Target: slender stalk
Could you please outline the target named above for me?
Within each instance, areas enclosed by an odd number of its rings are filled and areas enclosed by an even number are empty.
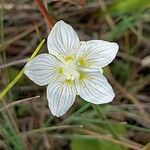
[[[42,0],[35,0],[35,2],[38,6],[39,9],[44,17],[47,24],[50,28],[52,28],[55,22],[54,21],[52,17],[50,16],[49,15],[47,10],[44,5],[41,1]]]
[[[92,104],[93,109],[96,111],[100,119],[106,122],[107,129],[109,130],[113,137],[114,138],[118,140],[119,138],[114,129],[110,124],[107,119],[105,115],[102,111],[100,107],[97,105]]]
[[[11,108],[13,106],[19,105],[19,104],[27,102],[33,100],[37,100],[40,96],[39,95],[37,96],[31,97],[19,100],[15,101],[13,101],[13,102],[8,104],[5,106],[1,108],[0,107],[0,112],[1,112],[6,109]]]
[[[7,93],[17,82],[22,76],[24,73],[24,67],[14,79],[13,81],[9,83],[7,87],[0,93],[0,100],[2,100],[2,99]],[[42,40],[41,42],[34,51],[30,58],[29,59],[29,60],[33,59],[41,48],[45,41],[46,40]]]
[[[25,136],[29,135],[27,136],[34,134],[42,132],[50,131],[59,130],[67,129],[78,128],[82,128],[82,126],[80,125],[63,125],[59,126],[54,126],[46,127],[35,129],[20,133],[21,134],[16,135],[6,139],[7,140],[3,140],[6,141],[4,142],[9,141],[13,139],[17,136],[18,137]]]
[[[10,62],[0,65],[0,69],[6,68],[9,67],[20,64],[26,63],[28,60],[27,58],[23,59],[22,59]]]
[[[76,116],[87,110],[90,106],[90,103],[88,103],[82,107],[70,116],[65,120],[64,121],[65,124],[67,122],[70,121],[73,116]]]
[[[134,145],[130,143],[124,142],[126,141],[122,141],[115,139],[114,139],[105,135],[101,135],[92,131],[88,130],[85,130],[83,129],[85,133],[94,137],[97,139],[102,140],[109,141],[116,144],[126,147],[136,150],[141,150],[142,149],[142,145],[137,145],[139,146],[135,145]],[[113,150],[113,147],[112,148]]]
[[[119,126],[124,128],[128,130],[137,130],[138,131],[150,133],[150,129],[148,128],[140,127],[133,125],[122,122],[119,122],[109,121],[110,123],[111,124],[115,126]],[[84,125],[85,124],[87,124],[87,122],[92,124],[105,125],[107,124],[107,122],[102,120],[97,120],[93,119],[83,116],[82,117],[78,116],[72,116],[71,120],[72,119],[74,121],[79,122]]]

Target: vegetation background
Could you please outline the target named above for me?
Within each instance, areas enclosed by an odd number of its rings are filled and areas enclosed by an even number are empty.
[[[39,8],[39,0],[0,0],[0,92],[0,150],[150,150],[150,88],[150,81],[149,75],[150,67],[150,1],[146,0],[54,0],[44,0],[43,3],[48,12],[50,17],[48,22],[48,17],[44,18]],[[23,75],[20,72],[30,56],[43,38],[46,39],[50,30],[49,26],[53,22],[62,19],[75,28],[81,40],[100,39],[117,42],[121,46],[116,58],[110,66],[104,69],[104,73],[115,90],[116,96],[112,103],[104,105],[100,105],[96,107],[82,100],[78,97],[72,108],[63,117],[57,118],[50,114],[50,110],[48,109],[45,91],[46,87],[40,87],[36,85]],[[47,52],[46,42],[44,44],[39,53]],[[13,87],[7,86],[12,80],[14,85]],[[2,95],[4,89],[9,91]]]

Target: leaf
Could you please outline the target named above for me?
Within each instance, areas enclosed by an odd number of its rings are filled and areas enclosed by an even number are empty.
[[[121,146],[110,142],[104,141],[99,141],[95,139],[89,139],[73,138],[71,142],[71,150],[108,150],[112,149],[113,146],[113,150],[127,150],[127,149]]]
[[[137,17],[138,16],[127,17],[129,16],[124,16],[122,20],[117,24],[116,25],[113,29],[108,32],[107,31],[106,38],[107,39],[112,40],[119,39],[125,32],[126,31],[131,27],[135,27],[139,16]]]
[[[146,0],[124,0],[126,1],[120,0],[118,0],[112,4],[108,6],[108,12],[122,13],[126,13],[135,12],[137,10],[141,9],[145,7],[148,7],[150,5],[150,1]]]

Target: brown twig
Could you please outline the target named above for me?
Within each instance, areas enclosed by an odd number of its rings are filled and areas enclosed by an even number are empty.
[[[25,102],[39,98],[41,96],[36,96],[34,97],[27,98],[20,100],[16,101],[6,105],[7,106],[3,106],[5,107],[0,108],[0,112],[11,107],[19,104]]]
[[[34,31],[35,30],[35,26],[31,27],[30,29],[28,29],[25,31],[15,36],[11,39],[9,39],[3,43],[1,44],[0,45],[0,52],[4,50],[3,49],[7,47],[7,46],[20,39],[21,38],[25,37],[26,36],[30,33]],[[36,25],[39,27],[43,25],[43,21],[42,23]]]
[[[50,16],[49,16],[48,12],[45,7],[43,3],[42,4],[41,0],[35,0],[35,2],[38,6],[38,7],[45,19],[47,24],[51,29],[55,23],[52,17]]]
[[[141,148],[142,146],[138,144],[139,145],[133,145],[133,143],[131,144],[132,143],[127,143],[123,141],[116,140],[112,138],[109,136],[105,135],[101,135],[92,131],[88,130],[83,130],[86,134],[90,135],[96,138],[96,139],[109,141],[113,143],[121,145],[126,147],[131,148],[135,150],[141,150]]]
[[[4,64],[0,65],[0,69],[2,69],[12,66],[20,64],[23,64],[27,62],[28,60],[28,58],[23,59],[17,60]]]

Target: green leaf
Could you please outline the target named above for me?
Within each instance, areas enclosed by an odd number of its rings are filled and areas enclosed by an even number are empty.
[[[146,0],[123,0],[125,1],[121,0],[118,0],[112,4],[108,6],[108,12],[111,12],[120,13],[118,14],[123,13],[130,13],[135,12],[135,11],[149,6],[150,2],[150,1]]]
[[[122,35],[123,37],[123,35],[125,32],[126,31],[131,27],[135,27],[136,23],[137,23],[137,19],[136,16],[132,16],[132,17],[125,16],[123,19],[123,20],[120,21],[112,30],[108,31],[106,35],[106,39],[112,40],[119,39]]]
[[[113,148],[113,150],[127,150],[127,149],[121,146],[110,142],[104,141],[99,141],[95,139],[85,139],[77,138],[73,138],[71,142],[71,150],[109,150]]]

